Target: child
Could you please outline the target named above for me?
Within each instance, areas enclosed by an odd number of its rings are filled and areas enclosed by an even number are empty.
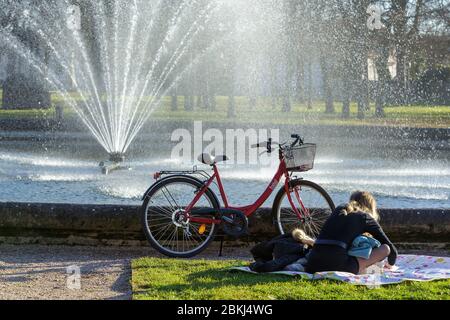
[[[286,267],[296,262],[300,259],[305,258],[311,248],[314,244],[314,240],[307,236],[304,231],[300,229],[296,229],[290,234],[279,236],[269,241],[264,242],[257,245],[251,250],[251,252],[256,262],[250,265],[250,269],[255,272],[270,272],[281,271]]]

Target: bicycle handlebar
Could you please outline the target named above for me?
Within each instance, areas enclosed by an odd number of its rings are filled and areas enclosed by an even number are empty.
[[[251,148],[266,148],[268,143],[269,142],[262,142],[255,144],[251,145]]]
[[[250,147],[255,148],[266,148],[268,153],[271,153],[272,151],[272,145],[275,144],[279,144],[274,142],[273,142],[271,138],[269,138],[269,140],[265,142],[261,142],[253,145]]]
[[[291,135],[291,138],[296,140],[291,144],[291,147],[293,147],[297,144],[299,143],[300,144],[304,144],[304,142],[300,135],[296,134],[292,134],[294,135]]]
[[[273,151],[272,146],[275,145],[279,145],[281,148],[287,144],[285,143],[281,144],[277,142],[274,142],[271,138],[267,141],[258,143],[251,146],[253,148],[266,148],[268,153],[270,153]],[[291,138],[296,140],[292,143],[290,145],[291,148],[298,144],[300,145],[304,144],[304,141],[299,134],[294,134],[290,136],[292,137]]]

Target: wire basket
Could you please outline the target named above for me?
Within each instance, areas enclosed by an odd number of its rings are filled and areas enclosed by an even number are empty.
[[[285,160],[286,166],[288,171],[299,172],[305,172],[314,169],[314,164],[316,152],[316,144],[303,144],[303,145],[291,148],[286,149],[284,153],[285,155]]]

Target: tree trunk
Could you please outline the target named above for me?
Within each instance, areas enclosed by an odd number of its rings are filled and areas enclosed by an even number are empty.
[[[375,117],[379,118],[383,118],[385,117],[383,96],[379,93],[377,93],[377,95],[375,105]]]
[[[190,95],[189,98],[190,103],[191,107],[191,110],[194,110],[195,102],[195,97],[194,95]]]
[[[356,20],[357,26],[354,34],[355,38],[355,47],[353,63],[355,67],[355,76],[356,82],[354,88],[358,107],[357,118],[361,120],[365,118],[365,113],[368,108],[368,58],[369,38],[370,40],[369,32],[369,28],[367,28],[367,9],[371,1],[369,0],[360,0],[355,2],[357,15]]]
[[[291,112],[292,110],[291,98],[293,95],[292,84],[296,81],[295,73],[296,63],[297,65],[296,57],[298,57],[298,53],[296,49],[296,44],[298,41],[298,32],[297,28],[298,16],[298,12],[297,1],[293,0],[289,0],[285,1],[281,1],[283,9],[284,18],[283,33],[284,46],[283,50],[285,69],[285,75],[282,112]]]
[[[10,51],[8,55],[8,61],[6,69],[7,69],[7,74],[10,76],[14,75],[17,71],[18,58],[16,54],[12,51]]]
[[[360,47],[360,55],[358,63],[359,64],[359,68],[357,76],[359,78],[358,83],[357,90],[358,90],[357,94],[357,98],[358,108],[357,118],[361,120],[365,118],[365,112],[369,110],[368,101],[369,103],[368,96],[368,63],[367,58],[368,56],[367,51]]]
[[[308,66],[308,75],[307,94],[307,108],[308,110],[312,110],[313,108],[312,97],[313,85],[313,81],[312,70],[311,61],[309,61]]]
[[[185,95],[184,98],[184,109],[187,111],[192,111],[193,109],[192,99],[190,98],[193,98],[189,95]]]
[[[288,64],[287,66],[287,70],[285,82],[284,87],[283,102],[282,111],[285,112],[291,112],[292,108],[291,101],[291,91],[290,82],[292,78],[291,77],[291,71],[292,67]]]
[[[366,97],[367,87],[367,82],[365,78],[359,80],[359,89],[357,95],[358,96],[357,101],[358,109],[357,118],[361,120],[365,118],[365,113],[367,110],[367,101]]]
[[[405,87],[406,71],[405,69],[406,65],[406,52],[408,44],[408,31],[407,33],[408,25],[408,0],[392,0],[393,6],[393,13],[394,17],[393,26],[393,30],[394,36],[396,40],[397,62],[397,103],[402,104],[405,102],[406,86]]]
[[[284,94],[286,95],[283,95],[283,104],[282,111],[285,112],[289,112],[293,109],[292,108],[290,97],[288,94]]]
[[[299,103],[304,103],[304,66],[303,61],[299,57],[298,60],[297,65],[298,71],[297,69],[296,88],[296,97]]]
[[[343,82],[343,91],[342,95],[343,101],[342,114],[342,118],[346,119],[350,118],[350,112],[351,96],[350,91],[351,93],[351,88],[350,83],[349,76],[347,73],[344,77]]]
[[[350,98],[348,93],[344,93],[343,100],[342,116],[345,120],[346,119],[350,118]]]
[[[343,89],[342,96],[343,101],[342,114],[342,118],[346,119],[350,118],[350,109],[352,94],[351,95],[352,89],[352,73],[350,67],[350,62],[347,60],[345,60],[345,64],[344,69],[342,80],[343,82],[342,91]]]
[[[210,110],[211,106],[210,99],[209,101],[209,97],[206,93],[202,98],[203,102],[203,105],[204,109],[209,110]]]
[[[398,88],[397,103],[400,104],[405,104],[406,100],[406,83],[405,85],[406,77],[406,71],[405,69],[406,65],[404,49],[402,48],[398,48],[397,55],[397,90]]]
[[[328,89],[326,105],[326,113],[329,114],[333,114],[335,113],[334,102],[333,98],[332,91],[331,89]]]
[[[326,60],[326,57],[322,55],[320,61],[323,77],[323,84],[325,96],[326,104],[326,108],[325,113],[327,114],[331,114],[335,113],[334,105],[333,92],[331,82],[331,72],[330,68],[331,68],[328,64]]]
[[[228,110],[227,117],[230,118],[235,118],[236,116],[236,108],[235,97],[234,95],[230,95],[228,98]]]
[[[253,96],[253,95],[248,97],[249,102],[249,106],[251,110],[256,110],[257,106],[257,101],[256,97]]]
[[[199,95],[197,97],[196,104],[196,108],[198,109],[202,108],[202,102],[203,104],[202,97],[203,96]]]
[[[272,93],[270,98],[271,102],[271,106],[274,111],[277,107],[277,97]]]
[[[43,81],[44,74],[40,74],[33,69],[24,59],[20,57],[11,50],[9,57],[7,68],[7,77],[3,84],[2,109],[31,109],[36,108],[43,109],[51,107],[51,96],[45,81]],[[48,63],[45,54],[40,53],[40,44],[37,39],[30,37],[26,35],[21,40],[23,44],[37,55],[41,55],[39,58],[44,60],[44,64]],[[44,68],[43,72],[46,72],[46,68]]]
[[[214,93],[210,93],[209,96],[208,100],[209,100],[210,105],[209,110],[212,111],[216,111],[217,104],[216,97]]]
[[[270,59],[270,91],[271,105],[273,110],[277,109],[278,98],[277,93],[278,95],[277,84],[277,77],[275,60],[272,56]]]
[[[365,114],[366,108],[365,104],[364,99],[360,93],[359,95],[357,105],[358,105],[358,109],[357,118],[361,120],[365,118]]]
[[[171,99],[171,110],[173,111],[177,111],[178,109],[178,97],[176,93],[176,90],[174,94],[172,94]]]
[[[388,85],[388,80],[390,79],[390,75],[388,66],[389,54],[389,47],[385,46],[384,48],[382,47],[379,55],[375,62],[376,62],[376,67],[378,75],[378,80],[376,86],[375,109],[375,117],[380,118],[385,117],[384,107],[386,98],[385,97],[386,93],[386,89]]]

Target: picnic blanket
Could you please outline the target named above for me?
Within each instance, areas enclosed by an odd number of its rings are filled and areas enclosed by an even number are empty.
[[[310,274],[302,272],[288,271],[282,271],[270,273],[275,274],[300,277],[303,279],[314,280],[330,279],[344,282],[356,285],[377,286],[400,283],[406,281],[429,281],[446,279],[450,279],[450,258],[446,257],[439,257],[412,255],[399,255],[397,259],[397,265],[391,270],[386,269],[382,272],[371,274],[359,275],[343,272],[322,272],[314,274]],[[247,267],[233,267],[232,270],[258,274],[252,271]]]

